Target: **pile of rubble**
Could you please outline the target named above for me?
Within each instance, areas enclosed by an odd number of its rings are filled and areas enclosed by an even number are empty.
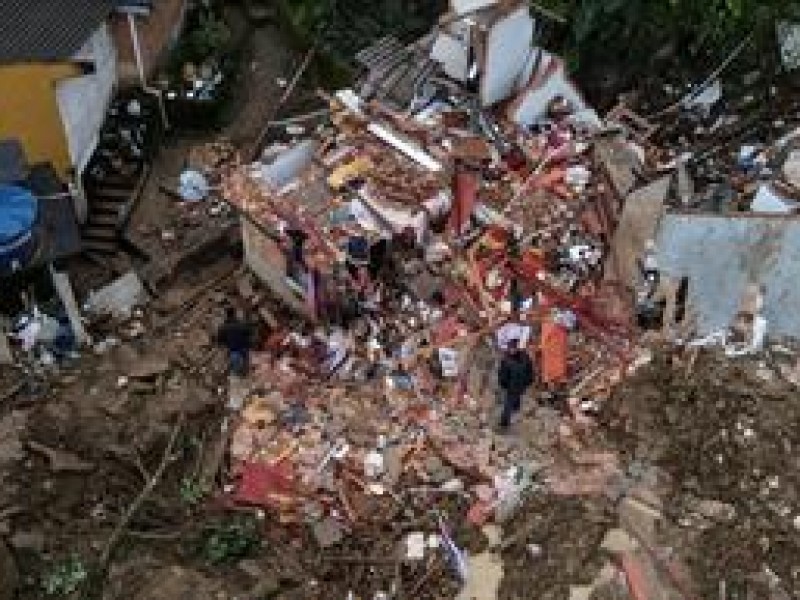
[[[658,148],[652,140],[657,127],[622,104],[600,120],[565,75],[562,61],[533,44],[534,26],[526,5],[486,2],[469,10],[456,2],[435,31],[394,58],[381,55],[380,45],[362,54],[366,72],[361,87],[326,96],[332,118],[313,137],[270,146],[252,165],[230,160],[212,173],[227,201],[241,213],[246,261],[255,275],[292,310],[310,321],[302,331],[273,322],[270,337],[253,359],[253,373],[232,392],[230,502],[270,509],[285,523],[307,523],[322,549],[334,548],[369,524],[402,522],[385,549],[396,561],[423,560],[427,548],[446,547],[455,575],[465,576],[465,557],[447,528],[501,522],[513,516],[530,490],[563,496],[617,495],[627,476],[615,454],[587,450],[598,414],[617,383],[651,357],[640,345],[637,323],[684,344],[689,333],[711,334],[688,345],[727,344],[732,355],[756,352],[763,346],[767,320],[783,335],[793,327],[788,319],[773,319],[775,293],[723,271],[730,295],[726,310],[713,312],[695,253],[683,251],[687,239],[710,231],[674,208],[690,206],[691,184],[685,161]],[[537,408],[537,430],[510,440],[495,435],[498,357],[510,340],[521,340],[537,359],[541,380],[539,399],[565,407],[562,414]],[[390,593],[384,580],[357,585],[359,594]],[[741,336],[737,345],[716,330],[734,325]],[[428,513],[438,515],[424,530],[417,519]],[[768,259],[754,257],[751,273]]]
[[[602,269],[622,204],[614,160],[633,165],[637,149],[623,136],[609,134],[564,76],[561,60],[531,46],[532,20],[524,6],[490,6],[478,12],[489,47],[479,92],[427,78],[409,106],[399,109],[377,95],[370,99],[347,89],[330,98],[332,121],[316,138],[267,150],[261,162],[226,169],[220,175],[224,197],[241,211],[248,265],[286,302],[318,324],[305,332],[277,330],[254,360],[251,388],[232,403],[241,410],[233,428],[231,452],[237,475],[232,497],[242,503],[271,506],[287,521],[335,522],[344,530],[373,514],[363,508],[376,498],[405,504],[407,490],[420,488],[431,494],[469,494],[469,519],[479,526],[509,507],[532,477],[526,453],[494,442],[497,354],[511,340],[521,339],[540,359],[542,384],[554,398],[567,391],[575,422],[563,426],[580,428],[635,357],[631,304],[614,284],[604,282]],[[507,29],[521,35],[525,50],[514,72],[494,64],[504,52],[499,36]],[[456,57],[442,50],[440,36],[430,50],[446,71]],[[357,305],[357,319],[346,319],[350,305]]]

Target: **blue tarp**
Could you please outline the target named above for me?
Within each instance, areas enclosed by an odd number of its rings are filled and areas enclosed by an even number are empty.
[[[0,246],[10,244],[30,232],[36,222],[38,210],[38,201],[29,190],[20,187],[7,185],[0,185]]]

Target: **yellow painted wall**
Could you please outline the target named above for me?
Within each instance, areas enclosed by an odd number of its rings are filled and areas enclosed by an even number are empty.
[[[19,63],[21,64],[0,65],[0,138],[17,138],[23,144],[29,163],[50,161],[61,175],[65,176],[71,165],[65,130],[62,124],[56,96],[56,83],[61,79],[78,75],[80,71],[77,66],[67,63]]]

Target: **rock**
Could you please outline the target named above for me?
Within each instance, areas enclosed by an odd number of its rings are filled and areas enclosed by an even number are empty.
[[[425,470],[429,477],[432,483],[441,484],[453,478],[455,474],[452,468],[445,464],[438,456],[432,455],[427,457],[424,464]]]
[[[406,560],[417,561],[424,559],[427,546],[426,540],[424,532],[413,532],[406,535],[403,551]]]
[[[787,181],[789,183],[795,187],[800,187],[800,150],[795,149],[790,152],[783,166],[783,174]]]
[[[693,504],[692,510],[703,517],[719,522],[727,522],[733,520],[736,515],[736,509],[732,505],[715,500],[710,500],[701,500]]]
[[[255,295],[255,291],[253,285],[253,279],[248,275],[250,274],[246,274],[237,278],[237,290],[240,296],[245,300],[249,300]]]
[[[13,600],[19,582],[19,573],[13,555],[5,543],[0,540],[0,600]]]
[[[237,565],[238,568],[253,579],[257,581],[264,577],[265,573],[257,561],[250,559],[245,559],[240,561]]]
[[[17,532],[10,538],[10,543],[13,548],[18,551],[29,551],[39,553],[43,551],[45,546],[45,536],[40,532]]]
[[[280,584],[276,578],[272,576],[265,576],[251,589],[245,597],[246,600],[266,600],[275,596],[281,588]]]
[[[5,329],[1,324],[0,326],[0,364],[5,365],[10,365],[14,363],[14,359]]]
[[[620,522],[622,526],[636,537],[645,540],[645,542],[655,545],[655,540],[657,527],[663,516],[661,512],[656,508],[647,504],[632,496],[627,496],[621,503],[619,509]]]
[[[617,528],[608,531],[605,536],[601,544],[601,548],[610,554],[614,555],[632,552],[636,550],[639,546],[638,542],[622,529]]]
[[[98,315],[109,314],[122,319],[129,318],[135,306],[144,302],[148,296],[140,278],[134,272],[130,272],[101,289],[91,293],[85,304],[87,312]]]
[[[335,545],[341,542],[343,538],[343,531],[338,522],[331,518],[326,518],[313,524],[312,528],[312,532],[319,546],[324,549]]]
[[[27,421],[27,413],[20,411],[14,411],[0,419],[0,466],[4,467],[24,458],[24,449],[20,439],[20,434],[24,431]],[[3,480],[5,468],[0,471],[0,483]]]
[[[488,524],[482,527],[481,531],[487,539],[490,548],[494,548],[499,546],[502,541],[502,529],[496,525]]]
[[[543,553],[543,549],[541,545],[532,543],[527,545],[528,554],[532,558],[537,559],[541,557]]]
[[[221,597],[228,597],[221,583],[211,579],[198,572],[185,569],[175,566],[170,568],[164,568],[156,572],[153,576],[149,577],[138,593],[134,596],[134,600],[194,600],[198,598],[210,599]]]
[[[128,376],[132,379],[147,379],[152,378],[165,372],[169,369],[169,362],[165,359],[157,357],[145,357],[138,360],[128,370]]]
[[[569,593],[569,600],[590,600],[593,592],[593,587],[589,586],[571,586]]]
[[[389,446],[384,453],[385,479],[388,485],[391,487],[395,486],[401,477],[403,468],[402,459],[402,449],[397,446]]]

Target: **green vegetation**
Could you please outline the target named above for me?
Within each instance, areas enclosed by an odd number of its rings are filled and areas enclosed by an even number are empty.
[[[391,34],[401,39],[409,41],[426,32],[433,22],[446,7],[447,2],[443,0],[280,0],[281,14],[294,36],[308,43],[319,36],[323,51],[336,59],[347,62],[351,61],[354,54],[380,37]]]
[[[226,22],[210,13],[204,13],[199,16],[196,28],[188,34],[186,42],[188,46],[187,52],[191,55],[194,61],[199,62],[225,51],[231,40],[231,32]]]
[[[563,16],[563,24],[543,17],[544,45],[567,57],[570,66],[590,92],[596,86],[612,93],[637,85],[645,78],[670,79],[677,82],[692,81],[713,69],[743,40],[749,37],[751,46],[737,63],[742,69],[759,69],[771,76],[779,70],[775,26],[781,19],[800,20],[800,4],[792,0],[534,0],[531,4]],[[282,18],[295,37],[307,45],[319,36],[324,54],[341,62],[348,62],[356,52],[377,38],[390,33],[407,40],[425,33],[447,6],[446,1],[428,2],[417,0],[280,0]]]
[[[65,561],[56,565],[53,569],[44,576],[42,580],[42,587],[46,594],[50,596],[68,596],[76,592],[87,579],[89,574],[87,568],[78,556],[73,555]]]
[[[250,555],[258,549],[261,543],[261,539],[257,521],[253,518],[235,518],[235,519],[218,524],[206,530],[203,536],[201,549],[204,559],[213,564],[222,564],[237,560]]]
[[[204,499],[208,492],[207,488],[202,483],[197,477],[186,477],[182,479],[179,490],[180,498],[184,503],[192,506],[196,506]]]
[[[574,70],[587,75],[623,64],[626,71],[625,78],[632,82],[644,74],[665,75],[665,71],[676,69],[696,73],[706,72],[722,60],[736,45],[750,35],[752,42],[752,65],[772,70],[777,67],[776,23],[783,19],[800,19],[800,5],[790,0],[543,0],[539,4],[565,17],[567,25],[548,25],[548,41],[565,54]]]

